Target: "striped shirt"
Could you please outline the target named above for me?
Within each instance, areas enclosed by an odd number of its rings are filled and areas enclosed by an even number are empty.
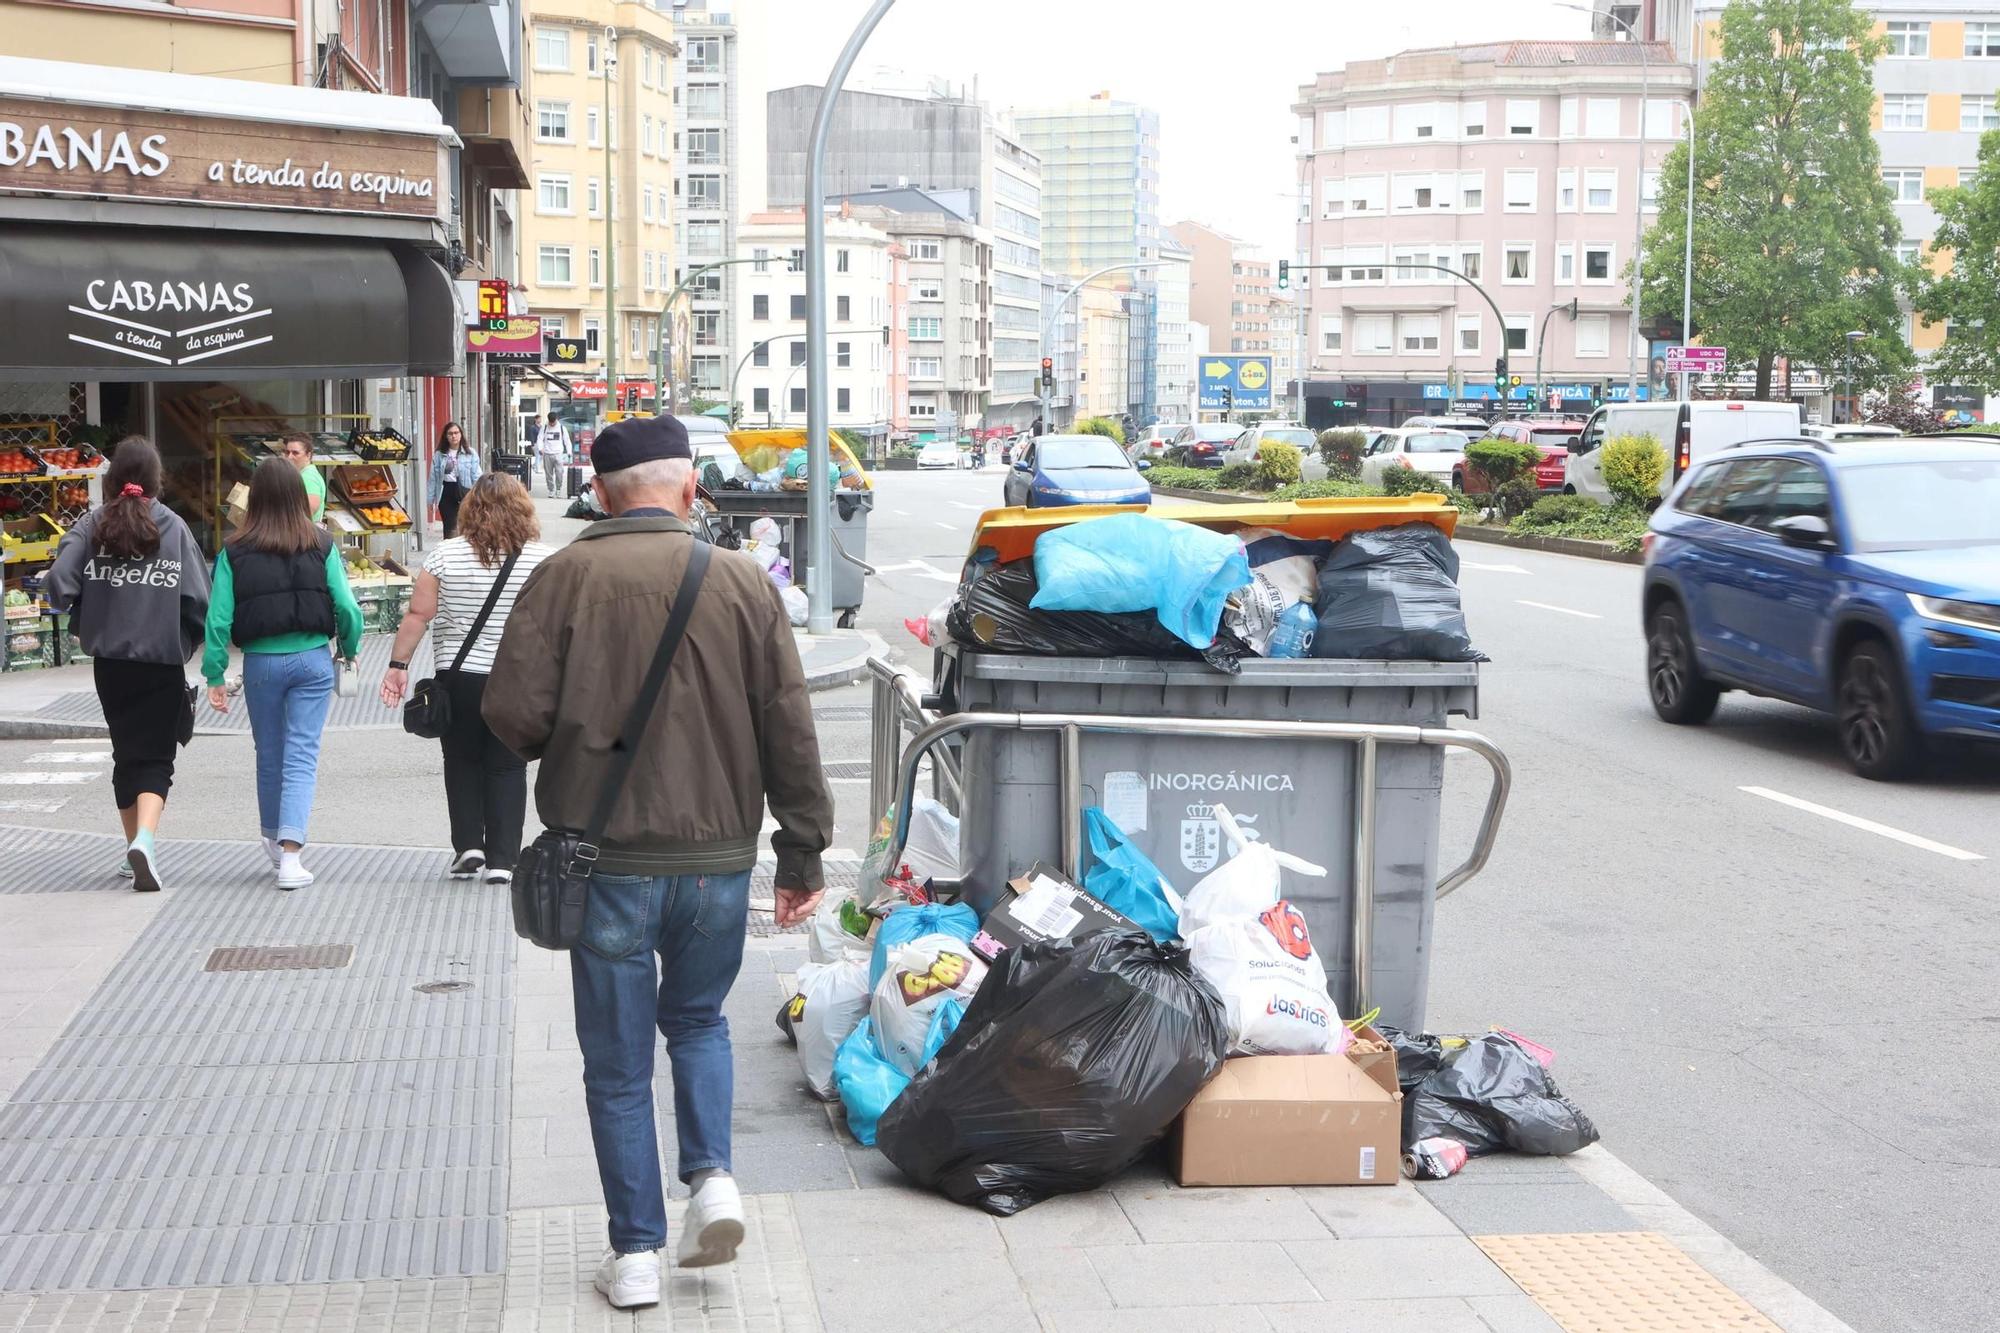
[[[431,625],[435,669],[448,670],[464,638],[491,591],[500,566],[481,567],[467,539],[456,536],[429,550],[421,568],[439,581],[439,610]],[[501,635],[521,587],[534,567],[553,553],[553,549],[539,542],[529,542],[524,548],[493,611],[461,669],[469,673],[490,674]]]

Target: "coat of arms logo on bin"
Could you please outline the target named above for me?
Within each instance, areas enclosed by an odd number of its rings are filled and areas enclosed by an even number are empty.
[[[1183,866],[1194,874],[1205,874],[1220,862],[1223,842],[1220,825],[1214,817],[1212,804],[1198,803],[1186,807],[1186,816],[1181,823],[1180,851]],[[1256,840],[1255,830],[1246,826],[1253,824],[1259,816],[1236,814],[1235,818],[1248,840]]]

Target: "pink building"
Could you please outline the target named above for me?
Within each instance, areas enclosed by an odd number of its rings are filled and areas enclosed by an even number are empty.
[[[1323,267],[1294,282],[1306,304],[1307,415],[1314,426],[1353,422],[1388,424],[1455,403],[1495,406],[1495,361],[1504,355],[1530,401],[1538,349],[1544,387],[1570,401],[1587,395],[1623,398],[1628,364],[1630,270],[1641,198],[1651,225],[1660,162],[1684,133],[1694,74],[1665,44],[1522,41],[1407,52],[1323,74],[1299,91],[1299,262]],[[1475,280],[1498,307],[1498,314],[1474,289],[1423,264],[1445,265]],[[1648,344],[1638,341],[1641,397],[1647,396]]]

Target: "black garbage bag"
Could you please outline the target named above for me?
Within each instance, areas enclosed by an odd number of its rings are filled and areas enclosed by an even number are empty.
[[[962,1202],[1005,1217],[1057,1193],[1089,1191],[1114,1177],[1163,1136],[1193,1097],[1220,1069],[1230,1043],[1224,1009],[1216,991],[1193,973],[1185,948],[1159,945],[1141,930],[1119,930],[1005,950],[982,984],[954,1035],[880,1118],[877,1143],[908,1177]]]
[[[1236,674],[1249,647],[1236,635],[1224,629],[1207,649],[1197,651],[1163,626],[1154,612],[1111,613],[1031,610],[1030,603],[1038,588],[1031,559],[976,566],[957,594],[945,620],[953,640],[965,646],[1007,653],[1090,656],[1127,656],[1205,661],[1220,671]]]
[[[1565,1155],[1597,1141],[1600,1133],[1583,1111],[1563,1096],[1545,1066],[1516,1043],[1496,1033],[1473,1038],[1423,1079],[1413,1094],[1406,1095],[1404,1136],[1405,1146],[1436,1136],[1463,1143],[1472,1157],[1506,1150],[1537,1155]]]
[[[1377,1022],[1374,1026],[1391,1048],[1395,1056],[1400,1089],[1407,1099],[1427,1077],[1446,1063],[1447,1054],[1440,1038],[1430,1033],[1411,1033]]]
[[[1480,661],[1488,660],[1471,646],[1456,583],[1458,559],[1445,532],[1422,521],[1352,533],[1342,539],[1322,564],[1315,607],[1318,623],[1312,650],[1314,657],[1403,660]]]

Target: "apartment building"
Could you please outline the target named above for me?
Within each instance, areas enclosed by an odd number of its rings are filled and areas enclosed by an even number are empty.
[[[1159,211],[1159,119],[1156,111],[1100,93],[1084,101],[1057,107],[1013,110],[1011,120],[1022,144],[1040,160],[1042,171],[1041,216],[1041,258],[1047,270],[1074,280],[1107,266],[1157,260],[1162,236]],[[1143,267],[1110,274],[1100,280],[1106,287],[1135,293],[1127,311],[1132,346],[1127,357],[1126,411],[1142,426],[1157,415],[1156,310],[1157,270]]]
[[[909,413],[912,331],[925,335],[924,347],[940,345],[929,324],[916,324],[910,312],[914,289],[903,244],[880,227],[844,205],[827,217],[828,424],[857,434],[875,450],[918,424]],[[745,424],[804,426],[806,411],[806,347],[805,220],[802,210],[774,210],[749,216],[739,228],[739,244],[756,262],[739,267],[744,316],[735,335],[742,347],[724,394],[740,405]],[[924,316],[941,325],[941,315]]]
[[[737,219],[763,208],[764,103],[760,94],[763,27],[757,20],[761,7],[732,5],[729,0],[653,0],[671,15],[679,56],[675,66],[673,147],[674,257],[668,291],[705,265],[737,254]],[[674,388],[682,405],[691,397],[721,399],[738,353],[735,339],[738,281],[735,267],[722,267],[691,279],[686,312],[692,341]]]
[[[1194,420],[1196,381],[1191,322],[1191,292],[1190,271],[1192,252],[1170,236],[1162,237],[1160,252],[1162,263],[1159,270],[1157,340],[1158,411],[1163,422],[1188,422]]]
[[[1271,359],[1274,396],[1274,411],[1287,416],[1292,412],[1296,387],[1295,378],[1299,366],[1298,305],[1293,292],[1274,289],[1267,294],[1262,330],[1256,335]]]
[[[1103,416],[1118,419],[1128,410],[1127,394],[1132,343],[1132,313],[1125,294],[1113,288],[1091,285],[1077,293],[1079,365],[1076,417]]]
[[[1299,264],[1315,266],[1296,283],[1308,327],[1308,423],[1383,422],[1455,402],[1493,404],[1495,359],[1529,380],[1539,363],[1544,387],[1570,399],[1624,397],[1634,329],[1627,298],[1635,232],[1656,210],[1660,162],[1684,133],[1694,71],[1664,43],[1531,41],[1415,50],[1321,74],[1298,94]],[[1535,386],[1526,382],[1509,396],[1531,401]],[[1479,286],[1459,281],[1430,265],[1454,269]],[[1649,348],[1638,343],[1642,371]]]
[[[1191,317],[1215,330],[1220,344],[1214,350],[1258,355],[1270,350],[1269,303],[1273,282],[1272,265],[1257,247],[1202,223],[1185,221],[1168,226],[1165,233],[1184,247],[1191,257],[1189,276]]]
[[[664,299],[673,284],[676,155],[674,104],[678,64],[669,16],[635,0],[529,0],[534,192],[523,222],[523,255],[528,298],[546,337],[582,338],[587,361],[575,370],[588,384],[579,395],[603,404],[612,371],[616,373],[615,401],[657,402],[656,364]],[[705,324],[696,319],[693,342],[701,343]],[[708,338],[716,337],[717,316],[705,325]]]
[[[989,320],[991,331],[985,404],[976,417],[960,417],[961,428],[1024,430],[1037,415],[1041,317],[1041,164],[986,104],[944,82],[879,71],[857,77],[843,91],[830,126],[825,164],[829,196],[859,196],[909,189],[942,201],[985,232],[992,249]],[[771,91],[767,98],[768,194],[772,207],[799,207],[804,199],[805,155],[821,90],[816,84]]]

